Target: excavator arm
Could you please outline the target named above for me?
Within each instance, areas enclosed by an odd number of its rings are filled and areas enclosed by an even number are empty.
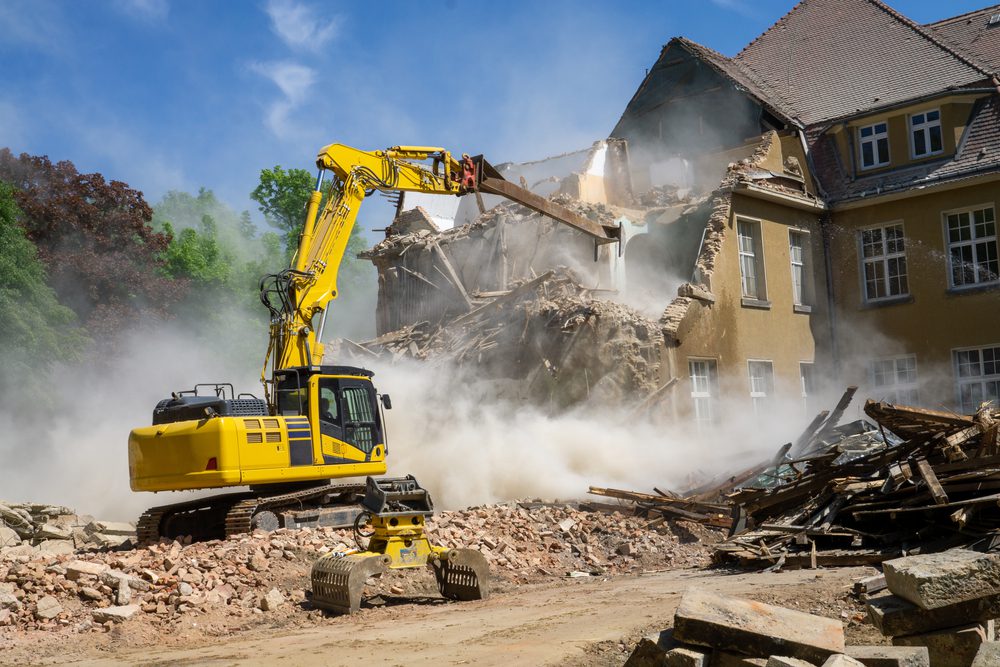
[[[321,364],[324,350],[314,326],[316,319],[337,296],[337,275],[359,208],[365,197],[376,191],[410,191],[446,195],[460,195],[479,190],[510,199],[592,236],[597,243],[616,242],[618,238],[618,228],[600,224],[505,180],[482,156],[456,158],[448,151],[439,147],[397,146],[381,151],[364,151],[340,144],[331,144],[320,150],[316,163],[319,170],[315,189],[309,199],[304,226],[292,268],[266,277],[261,281],[261,299],[271,312],[270,341],[262,375],[266,387],[268,366],[273,373],[282,369]],[[320,209],[327,173],[332,176],[325,205]],[[431,161],[430,167],[415,162]]]

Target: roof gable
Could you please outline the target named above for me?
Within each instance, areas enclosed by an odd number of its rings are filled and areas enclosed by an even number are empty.
[[[753,74],[766,87],[776,91],[806,124],[837,118],[974,83],[988,78],[988,71],[921,27],[877,0],[803,0],[775,24],[747,46],[732,60]]]

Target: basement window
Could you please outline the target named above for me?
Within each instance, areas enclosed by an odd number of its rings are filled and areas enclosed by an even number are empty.
[[[748,360],[748,369],[750,388],[750,394],[754,412],[757,417],[763,417],[768,415],[768,408],[771,404],[774,392],[773,371],[773,365],[771,361],[759,360]]]
[[[887,126],[886,121],[868,126],[859,128],[859,135],[861,166],[862,170],[888,165],[890,160]]]
[[[908,282],[903,223],[899,223],[861,230],[860,241],[861,267],[865,301],[870,303],[888,300],[908,295]]]
[[[714,425],[717,421],[717,414],[716,403],[718,391],[717,365],[715,359],[689,359],[689,373],[691,389],[691,395],[694,411],[694,417],[698,431],[703,431]]]
[[[951,287],[957,288],[1000,283],[1000,261],[998,261],[998,241],[996,228],[995,213],[992,206],[944,213],[948,243]]]
[[[943,152],[941,121],[939,109],[912,115],[910,119],[912,158],[918,158]]]
[[[1000,346],[954,350],[953,355],[960,412],[964,414],[971,414],[977,411],[983,402],[991,401],[996,405],[1000,400]]]
[[[761,242],[761,226],[758,221],[738,220],[737,225],[738,244],[742,289],[742,294],[745,299],[763,301],[767,299],[763,265],[763,254]]]
[[[916,355],[903,355],[872,360],[869,365],[872,393],[875,398],[895,404],[910,405],[917,405],[919,401]]]

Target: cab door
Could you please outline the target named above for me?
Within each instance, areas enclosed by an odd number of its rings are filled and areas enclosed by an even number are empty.
[[[339,381],[336,377],[324,376],[313,376],[310,380],[311,385],[310,398],[311,421],[313,425],[314,441],[319,443],[320,464],[351,463],[361,460],[352,455],[351,448],[345,447],[342,409],[339,394]]]

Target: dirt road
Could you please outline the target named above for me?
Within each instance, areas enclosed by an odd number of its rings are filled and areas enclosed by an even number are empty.
[[[512,590],[478,603],[449,603],[428,599],[366,610],[355,616],[317,619],[314,626],[289,625],[212,638],[208,629],[191,630],[196,638],[175,637],[169,646],[130,647],[127,636],[99,645],[67,647],[60,657],[52,655],[39,664],[108,665],[338,665],[376,664],[413,666],[451,664],[500,665],[621,665],[637,639],[649,631],[669,625],[682,592],[692,586],[772,602],[849,621],[860,610],[846,595],[854,580],[872,571],[861,567],[835,570],[729,574],[700,570],[681,570],[609,579],[573,579]],[[868,626],[848,627],[848,632],[871,642]]]

